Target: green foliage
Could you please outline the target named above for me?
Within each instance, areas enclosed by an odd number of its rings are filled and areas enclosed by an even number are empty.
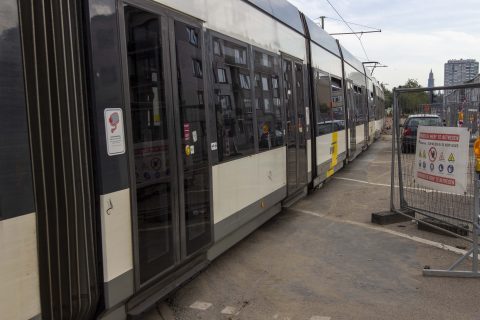
[[[415,93],[403,93],[399,95],[399,101],[400,110],[402,110],[402,113],[407,115],[416,113],[416,110],[418,110],[419,105],[425,104],[429,102],[428,92],[417,92]],[[399,88],[419,88],[423,87],[414,79],[408,79],[408,81],[402,86]]]
[[[381,86],[384,93],[385,101],[385,109],[391,108],[393,104],[393,100],[392,91],[391,91],[383,85],[383,83],[382,82]]]

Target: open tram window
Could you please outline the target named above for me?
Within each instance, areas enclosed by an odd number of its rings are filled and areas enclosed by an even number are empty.
[[[254,128],[251,95],[251,83],[249,65],[247,59],[247,47],[219,38],[213,38],[213,49],[214,53],[213,68],[215,77],[214,90],[215,112],[217,136],[218,160],[223,161],[254,153]]]
[[[342,85],[342,80],[331,76],[331,83],[332,105],[332,119],[333,129],[332,127],[333,132],[338,131],[344,130],[345,126],[345,114],[343,94]]]
[[[332,100],[330,86],[330,78],[328,74],[316,69],[314,71],[315,100],[316,116],[316,122],[317,130],[316,135],[319,136],[331,133],[333,128],[332,121]]]
[[[284,145],[284,138],[283,113],[280,97],[279,74],[278,76],[279,64],[279,60],[276,56],[255,50],[254,53],[255,95],[256,114],[257,118],[258,144],[259,150],[267,150]]]

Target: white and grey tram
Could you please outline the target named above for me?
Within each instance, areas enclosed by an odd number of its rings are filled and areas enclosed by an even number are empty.
[[[377,138],[383,126],[383,93],[377,81],[366,74],[362,63],[286,0],[1,0],[0,5],[0,319],[120,319],[140,317],[142,313],[252,231],[353,160]]]

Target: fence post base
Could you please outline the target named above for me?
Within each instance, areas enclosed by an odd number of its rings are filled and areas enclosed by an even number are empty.
[[[423,274],[424,276],[433,277],[449,277],[468,278],[480,278],[480,274],[479,272],[467,271],[458,271],[438,270],[425,269],[423,270]]]
[[[474,278],[480,278],[480,273],[478,272],[478,268],[475,268],[475,262],[473,267],[471,271],[458,270],[454,270],[457,266],[461,264],[465,260],[472,256],[474,262],[478,257],[474,256],[478,254],[475,248],[473,247],[460,258],[450,266],[449,270],[432,270],[427,267],[423,269],[423,276],[440,277],[451,277]]]

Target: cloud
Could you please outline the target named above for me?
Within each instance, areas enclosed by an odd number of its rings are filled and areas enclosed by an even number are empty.
[[[480,13],[480,7],[477,0],[458,0],[453,3],[449,0],[410,0],[398,1],[368,0],[360,1],[338,0],[331,2],[346,20],[382,29],[381,33],[364,34],[362,38],[369,60],[379,61],[389,66],[388,68],[379,68],[375,70],[374,75],[378,80],[387,83],[391,87],[403,84],[410,78],[417,79],[420,84],[426,85],[429,71],[433,69],[436,85],[443,85],[443,66],[448,59],[472,58],[480,60],[480,24],[478,20]],[[323,15],[328,17],[339,18],[326,0],[312,1],[308,0],[289,0],[310,17],[315,18]],[[349,51],[363,61],[367,60],[356,37],[352,35],[337,37]],[[326,18],[326,29],[329,33],[350,31],[343,23]],[[355,30],[366,30],[366,28],[352,25]]]

